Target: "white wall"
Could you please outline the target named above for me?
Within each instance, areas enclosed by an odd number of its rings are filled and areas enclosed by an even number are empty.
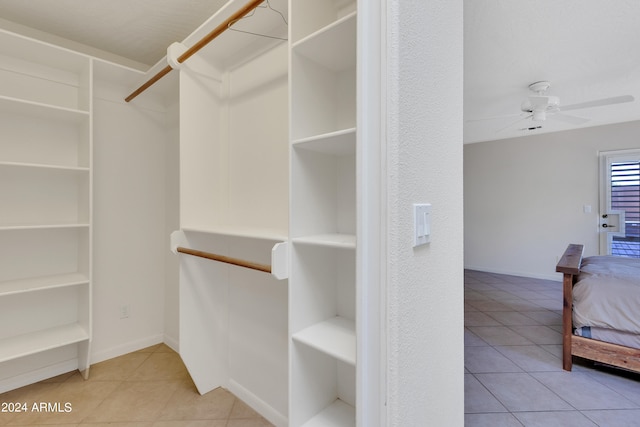
[[[125,104],[123,99],[131,88],[125,85],[97,81],[94,102],[94,271],[92,363],[107,359],[164,341],[165,255],[169,247],[165,229],[165,146],[168,142],[165,129],[165,115],[162,106],[151,108],[150,96],[134,104]],[[129,306],[129,317],[121,319],[120,308],[123,304]]]
[[[586,255],[598,254],[599,151],[640,148],[640,121],[586,128],[578,130],[538,135],[464,145],[464,185],[465,267],[478,270],[560,280],[561,276],[555,272],[555,264],[569,243],[584,243]],[[583,205],[592,205],[592,213],[583,213]]]
[[[387,35],[389,67],[386,78],[389,90],[387,157],[388,273],[387,312],[388,318],[387,342],[388,352],[388,426],[462,426],[464,422],[463,349],[463,252],[462,160],[463,12],[462,1],[429,1],[387,2]],[[423,202],[432,204],[432,235],[430,245],[412,248],[413,224],[412,203]]]

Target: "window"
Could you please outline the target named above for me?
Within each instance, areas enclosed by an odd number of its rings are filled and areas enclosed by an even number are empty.
[[[624,161],[618,162],[612,161],[610,164],[610,209],[614,211],[618,210],[625,212],[625,229],[624,237],[620,236],[612,236],[611,249],[611,254],[621,256],[640,258],[640,161]]]

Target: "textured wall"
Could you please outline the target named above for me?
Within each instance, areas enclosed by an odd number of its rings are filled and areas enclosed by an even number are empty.
[[[388,2],[389,102],[388,121],[388,256],[389,260],[388,275],[388,426],[463,426],[463,258],[462,153],[463,13],[461,1],[428,1]],[[413,224],[412,203],[432,203],[432,235],[430,245],[412,248]]]

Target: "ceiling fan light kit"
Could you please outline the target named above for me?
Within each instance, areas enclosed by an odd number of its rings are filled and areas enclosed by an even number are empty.
[[[540,94],[536,96],[531,96],[521,104],[521,109],[523,112],[532,114],[532,120],[541,121],[546,119],[546,112],[557,112],[559,109],[559,98],[555,96],[547,96]]]
[[[532,121],[542,121],[546,120],[546,112],[555,112],[559,111],[559,98],[555,96],[547,96],[543,94],[549,89],[551,84],[547,81],[540,81],[530,84],[528,88],[537,95],[528,97],[521,105],[521,109],[523,112],[531,114]]]

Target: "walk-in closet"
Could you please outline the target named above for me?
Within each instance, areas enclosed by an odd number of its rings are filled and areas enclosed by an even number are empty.
[[[408,200],[434,203],[434,218],[442,218],[443,206],[390,181],[406,177],[393,168],[418,161],[397,146],[413,139],[398,132],[397,89],[402,80],[385,74],[397,72],[396,44],[387,46],[385,19],[396,19],[394,1],[387,6],[354,0],[230,0],[183,39],[167,44],[165,56],[153,65],[114,60],[108,55],[93,54],[0,28],[0,394],[78,369],[89,380],[92,365],[163,343],[178,353],[200,396],[222,386],[276,427],[366,427],[384,424],[387,410],[395,420],[399,403],[385,389],[399,384],[387,378],[387,354],[395,362],[414,353],[398,354],[405,318],[397,315],[399,304],[409,306],[419,299],[384,287],[387,280],[397,283],[399,260],[406,261],[409,286],[425,277],[418,271],[440,241],[434,232],[433,245],[415,249],[407,237]],[[412,336],[420,352],[426,347],[422,338]],[[393,375],[404,374],[404,358]],[[408,156],[397,164],[386,157]],[[394,312],[387,316],[387,296]]]
[[[93,336],[100,325],[93,325],[94,281],[117,282],[127,269],[127,259],[156,245],[174,253],[154,255],[177,266],[178,350],[200,394],[222,386],[240,397],[276,425],[354,425],[356,398],[356,170],[356,6],[350,2],[271,1],[231,1],[184,40],[168,46],[166,57],[145,73],[15,35],[3,33],[1,94],[3,141],[0,145],[0,194],[7,205],[0,218],[2,347],[0,353],[6,389],[76,368],[90,376]],[[173,196],[165,196],[162,214],[175,222],[170,233],[163,236],[132,209],[126,222],[117,211],[102,219],[103,207],[116,199],[119,186],[142,187],[150,161],[141,159],[136,177],[133,154],[117,150],[118,140],[149,146],[155,137],[167,165],[176,172],[163,178],[176,180]],[[110,157],[122,173],[108,178],[93,170]],[[134,315],[139,307],[130,302],[118,306],[120,319]],[[153,185],[137,194],[141,199],[161,187]],[[112,255],[93,263],[104,252]]]

